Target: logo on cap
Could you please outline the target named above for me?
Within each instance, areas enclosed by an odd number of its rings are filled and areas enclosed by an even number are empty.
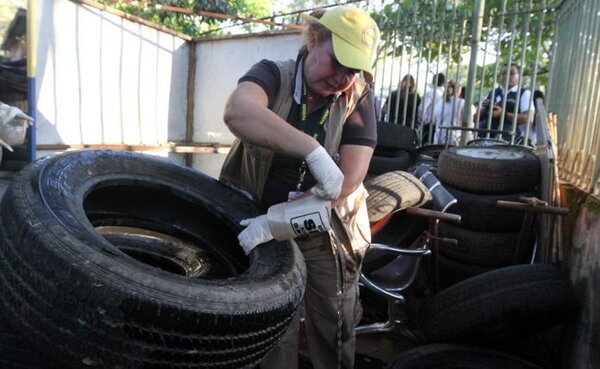
[[[378,32],[374,25],[370,25],[364,27],[361,35],[363,46],[370,49],[374,48],[375,45],[377,41],[378,35],[377,36]]]

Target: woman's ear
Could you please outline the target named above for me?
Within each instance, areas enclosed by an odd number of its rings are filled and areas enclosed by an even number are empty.
[[[318,40],[317,35],[314,33],[313,33],[307,37],[307,46],[308,50],[312,49],[316,44],[317,46]]]

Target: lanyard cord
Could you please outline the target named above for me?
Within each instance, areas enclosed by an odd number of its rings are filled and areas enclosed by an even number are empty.
[[[301,102],[301,111],[300,128],[304,133],[311,134],[307,131],[308,129],[307,125],[308,115],[308,95],[306,83],[303,79],[302,89]],[[318,128],[322,127],[329,117],[330,109],[329,105],[323,112],[319,121]],[[312,136],[316,139],[318,138],[318,129],[317,132],[313,132]]]
[[[301,106],[300,129],[305,133],[309,134],[307,125],[308,115],[308,95],[306,83],[303,78],[302,85]],[[324,111],[320,119],[316,132],[312,132],[312,137],[317,140],[319,135],[319,128],[321,128],[327,120],[329,116],[330,110],[329,105]],[[299,178],[296,187],[296,191],[300,191],[306,174],[306,162],[303,160],[299,168]]]

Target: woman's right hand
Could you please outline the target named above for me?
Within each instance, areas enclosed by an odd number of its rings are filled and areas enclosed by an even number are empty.
[[[334,200],[338,198],[341,192],[344,176],[339,168],[327,152],[322,146],[318,146],[304,158],[312,174],[318,183],[318,184],[310,190],[319,198],[325,200]]]

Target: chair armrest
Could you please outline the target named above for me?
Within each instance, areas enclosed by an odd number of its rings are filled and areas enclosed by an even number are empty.
[[[390,291],[380,287],[376,284],[371,281],[368,277],[366,277],[364,273],[361,273],[359,280],[365,287],[373,291],[382,295],[393,299],[401,303],[405,303],[405,297],[401,294]]]
[[[382,251],[398,255],[414,256],[417,257],[427,256],[431,254],[431,250],[424,248],[408,249],[391,247],[383,244],[375,243],[370,244],[370,250]]]

